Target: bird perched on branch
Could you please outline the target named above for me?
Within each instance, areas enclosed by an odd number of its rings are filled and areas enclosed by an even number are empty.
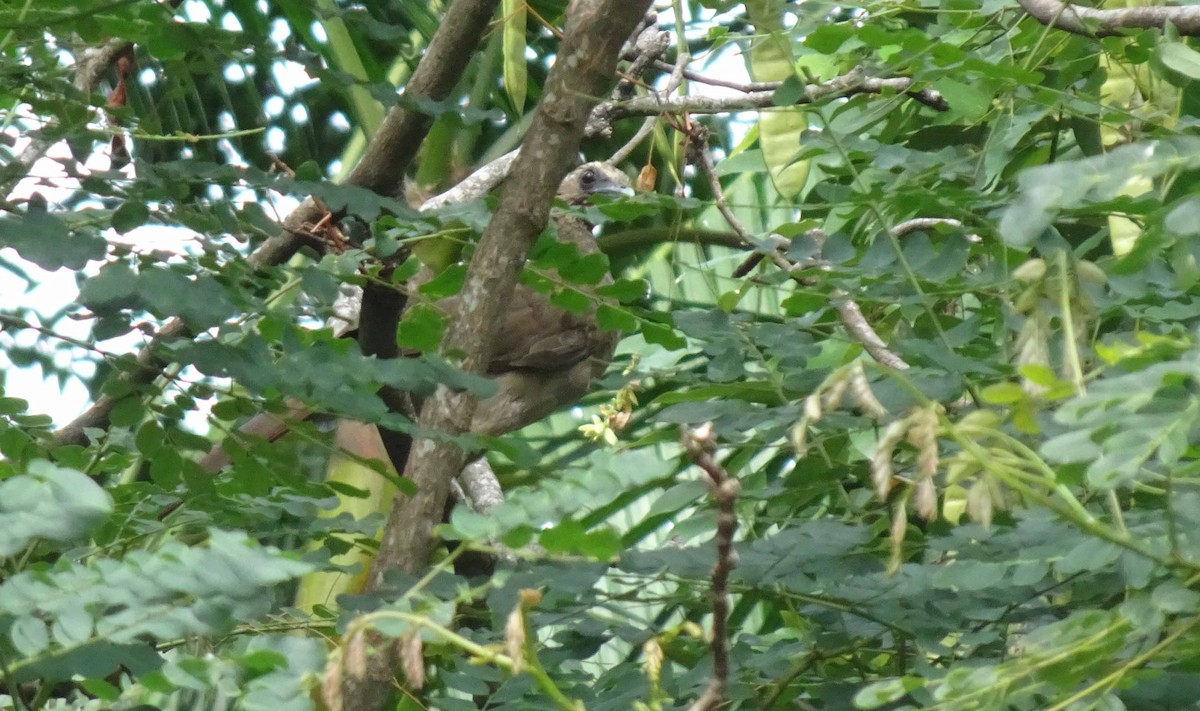
[[[571,313],[550,303],[549,296],[521,283],[515,287],[485,374],[496,382],[496,393],[478,404],[470,428],[471,433],[494,436],[521,429],[578,400],[609,364],[620,334],[599,328],[595,306],[582,313]],[[395,491],[374,472],[365,473],[352,462],[356,458],[389,461],[375,426],[343,421],[337,429],[337,446],[352,457],[331,467],[331,477],[346,480],[345,470],[355,470],[351,484],[372,491],[371,502],[359,501],[356,514],[363,515],[362,505],[384,508]],[[557,195],[567,203],[579,205],[595,194],[633,194],[628,177],[607,163],[591,162],[571,171],[562,182]],[[559,214],[553,219],[559,241],[574,245],[583,256],[600,252],[590,224],[575,215]],[[287,432],[287,420],[307,417],[305,408],[295,406],[284,417],[262,414],[243,425],[239,432],[273,441]],[[343,580],[335,584],[327,580],[303,585],[298,605],[330,601],[335,593],[357,588],[356,582]],[[350,337],[357,327],[357,307],[342,308],[334,332]],[[201,460],[202,465],[215,472],[228,463],[228,457],[218,445]],[[455,314],[459,296],[439,300],[433,305],[447,314]],[[419,302],[418,289],[409,287],[410,304]],[[601,283],[612,282],[607,275]]]
[[[594,308],[584,313],[572,313],[551,304],[547,295],[522,284],[516,285],[486,373],[497,380],[497,393],[478,404],[471,428],[472,433],[494,435],[508,433],[539,420],[583,395],[592,379],[601,373],[611,358],[619,334],[598,328]],[[570,172],[560,185],[558,196],[570,204],[582,204],[595,194],[632,194],[631,183],[625,174],[607,163],[589,162]],[[577,216],[557,215],[554,220],[559,241],[574,245],[583,256],[600,251],[590,224]],[[265,415],[254,418],[239,429],[239,434],[275,441],[286,432],[286,421],[307,417],[307,410],[296,403],[285,416]],[[338,336],[352,336],[357,326],[357,304],[353,301],[333,320]],[[218,445],[200,461],[205,468],[216,472],[228,464],[228,458]],[[435,305],[447,314],[454,314],[459,297],[448,297]]]

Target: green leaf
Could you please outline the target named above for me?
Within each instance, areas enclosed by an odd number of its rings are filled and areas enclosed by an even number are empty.
[[[50,642],[49,634],[43,621],[35,617],[21,617],[14,622],[9,633],[10,638],[17,651],[21,654],[29,657],[36,656],[49,646]]]
[[[805,47],[822,54],[833,54],[841,47],[844,42],[854,35],[855,27],[849,23],[842,23],[834,24],[830,23],[819,26],[805,37],[803,43]]]
[[[1164,225],[1168,230],[1176,235],[1185,237],[1200,233],[1200,199],[1193,197],[1187,197],[1172,208],[1164,219]]]
[[[113,212],[111,222],[114,229],[119,233],[124,234],[146,223],[149,218],[149,211],[144,203],[134,200],[127,200]]]
[[[897,700],[924,686],[926,682],[921,678],[908,676],[871,683],[854,695],[854,703],[857,709],[874,709]]]
[[[1020,193],[1018,199],[1004,211],[1000,223],[1000,233],[1008,244],[1017,247],[1027,247],[1052,224],[1061,211],[1116,198],[1131,185],[1142,179],[1154,179],[1168,171],[1190,168],[1200,165],[1200,139],[1188,136],[1178,136],[1167,139],[1119,146],[1104,155],[1072,161],[1062,161],[1025,170],[1019,176]]]
[[[118,308],[131,305],[133,297],[137,294],[137,276],[126,261],[116,261],[105,265],[96,276],[89,278],[84,282],[79,295],[80,303],[93,309]]]
[[[784,198],[793,198],[799,194],[807,182],[809,164],[807,160],[797,161],[802,145],[802,134],[808,127],[808,120],[801,109],[782,109],[760,113],[758,121],[760,145],[775,187]],[[755,81],[784,81],[791,79],[798,81],[795,62],[784,27],[783,17],[786,5],[782,0],[748,0],[745,4],[747,13],[759,36],[753,43],[747,56],[749,73]]]
[[[550,299],[550,303],[570,313],[581,314],[585,313],[592,307],[593,303],[591,299],[585,294],[569,289],[562,289],[552,295]]]
[[[465,282],[466,272],[466,265],[454,264],[437,273],[433,278],[419,287],[419,292],[431,300],[437,300],[459,294]]]
[[[799,102],[806,94],[806,88],[804,83],[797,75],[793,74],[784,79],[782,85],[773,93],[772,102],[775,106],[790,106]]]
[[[597,309],[596,315],[598,324],[602,329],[632,332],[637,329],[638,322],[636,317],[627,310],[602,304]]]
[[[57,215],[47,212],[45,202],[30,199],[28,212],[23,216],[6,216],[0,219],[0,246],[12,247],[22,257],[49,271],[65,268],[80,271],[89,261],[100,259],[105,255],[107,243],[97,232],[94,226],[83,224],[76,228]]]
[[[590,556],[598,560],[610,560],[622,550],[621,536],[608,527],[588,532],[579,521],[568,519],[545,531],[539,536],[539,543],[549,551],[565,553],[578,553]]]
[[[1165,66],[1191,79],[1200,79],[1200,53],[1181,42],[1164,42],[1159,45],[1159,57]]]
[[[592,254],[583,256],[559,267],[558,272],[563,279],[572,284],[591,285],[597,284],[605,277],[609,275],[609,265],[607,257],[602,254]]]
[[[89,477],[77,471],[61,467],[44,460],[36,460],[30,463],[27,473],[0,482],[0,556],[13,556],[37,538],[64,543],[75,541],[85,536],[112,513],[112,501],[108,493]]]
[[[648,292],[648,285],[646,281],[638,279],[617,279],[614,283],[598,287],[596,291],[598,296],[613,298],[624,304],[644,298]]]
[[[673,329],[665,325],[649,322],[644,322],[641,329],[642,335],[648,343],[660,345],[669,350],[676,350],[684,348],[687,344],[686,340],[682,337]]]
[[[1168,580],[1154,589],[1151,594],[1151,602],[1158,608],[1167,613],[1174,614],[1181,614],[1194,611],[1200,601],[1200,594],[1184,586],[1181,582],[1174,580]]]
[[[1026,395],[1021,386],[1015,383],[999,383],[988,386],[982,390],[981,395],[984,401],[993,404],[1007,404],[1019,402],[1026,399]]]
[[[78,683],[88,694],[104,701],[113,702],[118,700],[120,696],[120,689],[104,680],[105,679],[91,678],[89,679],[84,679]]]
[[[505,88],[517,113],[523,112],[527,91],[526,38],[527,7],[526,0],[501,0],[502,24],[503,75]]]
[[[406,309],[397,330],[397,343],[400,347],[425,352],[436,352],[439,347],[448,321],[436,307],[426,304],[417,304],[410,308]]]

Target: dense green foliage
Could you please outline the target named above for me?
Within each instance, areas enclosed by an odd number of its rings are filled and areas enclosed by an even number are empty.
[[[364,625],[399,639],[397,708],[687,708],[710,683],[715,507],[703,474],[679,444],[679,426],[712,422],[722,466],[740,483],[729,630],[728,708],[1191,709],[1200,691],[1200,287],[1200,54],[1171,27],[1097,39],[1044,26],[1007,1],[905,0],[835,10],[823,3],[680,1],[659,4],[672,62],[683,43],[703,76],[744,63],[754,80],[781,82],[761,122],[733,112],[688,118],[707,126],[725,201],[752,236],[782,235],[790,246],[743,277],[731,276],[745,257],[702,170],[685,165],[684,116],[666,116],[622,168],[655,167],[657,192],[583,208],[601,228],[616,278],[600,318],[627,333],[615,362],[579,412],[566,412],[489,445],[508,498],[486,516],[458,507],[430,573],[303,611],[292,604],[299,581],[354,545],[371,550],[383,516],[332,512],[370,487],[323,481],[333,441],[319,422],[301,423],[285,441],[232,448],[233,466],[215,477],[196,464],[213,442],[249,416],[297,398],[321,413],[411,430],[414,423],[388,409],[379,385],[425,394],[439,382],[484,393],[489,386],[435,354],[444,322],[427,311],[408,316],[397,337],[421,357],[378,362],[323,327],[341,285],[383,279],[382,263],[437,235],[469,245],[489,218],[487,198],[418,214],[403,200],[336,183],[357,158],[438,26],[445,3],[185,0],[178,9],[146,0],[0,2],[0,271],[28,292],[75,269],[78,289],[52,305],[7,292],[0,307],[0,385],[41,372],[117,401],[108,429],[92,431],[89,446],[57,442],[48,413],[70,420],[55,404],[0,397],[0,708],[331,708],[330,676],[353,673]],[[451,99],[417,107],[437,117],[409,177],[430,194],[518,145],[556,50],[565,2],[507,2]],[[344,214],[350,250],[264,267],[246,260],[296,201],[310,195]],[[73,85],[72,59],[115,38],[137,43],[126,105],[103,111],[107,89],[84,95]],[[598,261],[542,243],[525,275],[566,307],[587,308],[576,286],[599,281]],[[165,374],[146,387],[127,384],[142,337],[176,315],[199,337],[159,345]],[[807,99],[805,86],[857,73],[939,92],[949,108],[890,89]],[[455,574],[454,558],[501,545],[516,550],[489,578]],[[584,145],[590,158],[609,156],[637,131],[639,117]],[[844,315],[852,302],[904,368],[878,355]],[[432,296],[458,292],[464,271],[453,263],[427,289]],[[712,95],[714,87],[688,80],[689,95]],[[128,165],[110,141],[128,135]]]

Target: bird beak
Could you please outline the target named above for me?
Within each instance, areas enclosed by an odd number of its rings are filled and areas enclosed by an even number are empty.
[[[633,189],[629,186],[609,182],[599,186],[593,190],[593,194],[602,194],[616,196],[622,196],[631,197],[635,194]]]

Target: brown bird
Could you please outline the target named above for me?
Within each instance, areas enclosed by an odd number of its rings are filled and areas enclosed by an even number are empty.
[[[585,394],[591,382],[605,371],[619,339],[619,332],[601,330],[597,323],[594,306],[584,313],[571,313],[551,304],[546,295],[520,283],[515,289],[486,373],[497,381],[498,393],[478,404],[470,430],[476,434],[499,435],[516,430],[540,420]],[[593,162],[571,171],[560,186],[558,195],[571,204],[582,204],[595,194],[632,194],[629,179],[609,164]],[[554,219],[559,242],[573,244],[582,255],[598,253],[599,249],[590,224],[577,217],[561,215]],[[439,302],[452,313],[456,307],[457,296]],[[611,278],[606,275],[602,283],[611,283]]]
[[[499,435],[530,425],[584,395],[591,381],[603,372],[614,351],[619,333],[599,329],[593,308],[584,313],[571,313],[551,304],[546,295],[522,284],[517,285],[486,372],[498,385],[496,393],[478,404],[470,430],[476,434]],[[628,177],[614,167],[601,161],[584,164],[567,175],[559,187],[559,197],[570,204],[582,204],[595,194],[633,194]],[[239,429],[239,434],[275,441],[287,431],[287,421],[308,417],[308,410],[296,402],[283,417],[265,414],[253,418]],[[576,216],[558,215],[554,220],[559,241],[575,245],[583,256],[600,251],[590,224]],[[228,457],[218,444],[199,461],[204,468],[216,472],[230,463]],[[341,316],[336,332],[341,336],[351,336],[357,326],[357,312]],[[437,301],[435,306],[449,314],[456,312],[458,296]],[[367,456],[360,446],[349,448],[357,454]],[[378,450],[369,446],[372,459]],[[607,275],[601,283],[612,283]]]
[[[551,304],[547,295],[522,284],[516,286],[486,373],[497,383],[496,393],[478,404],[471,423],[472,433],[495,436],[521,429],[578,400],[608,365],[619,339],[619,332],[602,330],[596,321],[595,306],[582,313],[572,313]],[[356,464],[359,459],[389,460],[375,426],[346,420],[338,425],[336,439],[337,449],[348,455],[331,462],[329,477],[371,492],[367,499],[344,500],[339,510],[360,517],[375,511],[385,512],[396,491],[385,479]],[[570,204],[582,204],[595,194],[633,194],[627,176],[609,164],[597,162],[584,164],[567,175],[559,187],[558,196]],[[329,604],[338,593],[359,589],[362,576],[321,574],[304,579],[298,592],[297,605],[305,609],[315,603]],[[559,241],[574,245],[583,256],[600,251],[589,223],[578,217],[561,214],[553,218]],[[284,417],[264,414],[251,419],[239,429],[240,433],[274,441],[287,432],[287,421],[308,417],[307,409],[296,403]],[[228,457],[219,445],[203,457],[200,464],[214,473],[228,464]],[[351,335],[357,326],[357,309],[349,309],[335,330],[340,335]],[[433,304],[450,315],[456,312],[458,297],[449,297]],[[346,566],[362,556],[349,555],[337,561]],[[409,288],[412,303],[418,303],[417,288]],[[607,274],[601,283],[611,283]]]

